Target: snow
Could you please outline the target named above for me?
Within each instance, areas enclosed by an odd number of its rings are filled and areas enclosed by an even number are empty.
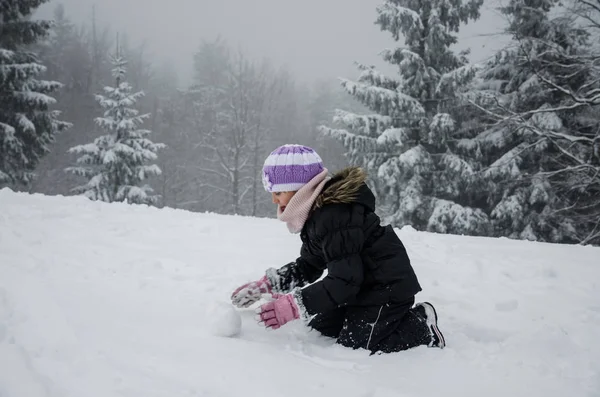
[[[467,179],[473,175],[474,175],[474,171],[470,164],[457,155],[449,153],[444,153],[446,154],[441,155],[441,163],[446,170],[451,170],[459,174],[462,180]]]
[[[504,197],[496,206],[492,212],[492,217],[506,222],[511,221],[513,229],[518,229],[519,225],[522,220],[524,209],[520,199],[517,195],[509,195],[511,196]]]
[[[540,90],[540,87],[542,84],[540,80],[536,74],[532,74],[527,80],[520,85],[519,90],[519,91],[523,92],[536,90]]]
[[[0,395],[4,397],[209,396],[308,396],[385,397],[472,396],[585,397],[598,396],[600,381],[598,329],[600,325],[600,248],[422,233],[409,227],[396,231],[407,248],[423,287],[417,300],[432,302],[438,310],[440,326],[449,344],[444,350],[422,347],[395,354],[370,356],[364,351],[354,351],[335,345],[332,340],[308,331],[299,320],[269,332],[254,321],[254,307],[238,311],[242,321],[240,335],[230,338],[215,336],[207,312],[215,302],[227,302],[232,290],[246,281],[258,279],[269,266],[281,266],[296,257],[301,242],[277,220],[195,213],[137,205],[95,202],[81,197],[54,197],[16,193],[4,188],[0,193]]]
[[[451,115],[444,113],[438,113],[433,117],[429,126],[430,130],[429,135],[431,142],[445,142],[447,137],[455,128],[455,123]]]
[[[14,140],[14,135],[16,131],[14,127],[8,124],[0,122],[0,131],[2,131],[4,136],[2,141],[6,142]]]
[[[376,140],[368,137],[351,133],[344,129],[335,129],[322,126],[318,128],[319,132],[327,136],[340,140],[347,149],[348,153],[361,155],[367,151],[373,151],[376,145]]]
[[[476,140],[480,141],[493,148],[501,148],[505,146],[509,142],[510,134],[511,132],[503,128],[491,128],[484,131],[477,136]]]
[[[241,331],[242,323],[241,315],[238,312],[230,303],[217,301],[212,303],[207,311],[208,322],[209,322],[211,331],[214,336],[231,337],[239,335]]]
[[[467,64],[442,75],[436,87],[436,94],[441,95],[447,92],[452,93],[460,90],[458,89],[464,86],[470,82],[481,68],[481,66],[477,64]]]
[[[531,120],[534,126],[542,130],[557,131],[561,130],[563,127],[563,123],[560,117],[554,112],[544,112],[543,110],[550,107],[548,106],[543,106],[539,109],[543,112],[536,113],[532,116]]]
[[[392,118],[388,116],[383,116],[378,114],[360,115],[345,111],[340,109],[336,109],[333,119],[334,123],[340,124],[347,128],[352,130],[359,134],[366,136],[377,136],[382,131],[386,129],[392,122]]]
[[[433,209],[432,213],[428,220],[428,230],[444,233],[452,232],[455,233],[466,233],[474,231],[481,233],[486,233],[485,229],[489,227],[490,223],[488,217],[482,210],[468,207],[464,207],[456,203],[447,200],[435,199],[432,205]]]
[[[124,58],[119,55],[115,56],[117,57],[111,57],[111,62],[114,66],[112,70],[112,75],[113,77],[118,79],[122,79],[125,77],[127,68],[126,67],[128,63]]]
[[[31,80],[26,84],[30,85],[33,91],[39,91],[45,93],[49,92],[53,92],[60,89],[65,85],[60,82],[55,81],[37,80]],[[53,103],[55,102],[50,102]]]
[[[519,154],[523,151],[526,145],[522,143],[513,148],[502,156],[488,167],[484,172],[485,176],[493,178],[500,176],[507,176],[515,178],[520,175],[519,165],[522,163],[523,159]]]
[[[17,113],[15,114],[16,120],[17,122],[23,131],[26,131],[30,133],[35,133],[35,126],[31,120],[27,117],[27,115],[21,113]]]
[[[428,152],[421,146],[416,146],[402,153],[398,158],[399,163],[401,163],[403,169],[414,169],[415,172],[418,173],[420,168],[426,168],[430,166],[431,160]]]
[[[399,91],[394,91],[389,89],[361,83],[356,83],[346,79],[340,79],[342,86],[349,94],[353,96],[366,106],[382,115],[394,117],[394,115],[407,113],[419,115],[424,114],[425,110],[417,100]]]
[[[388,128],[377,138],[377,142],[380,144],[390,143],[398,145],[403,147],[403,142],[407,136],[405,128]]]
[[[55,104],[56,100],[49,95],[43,94],[39,92],[27,91],[13,91],[14,98],[20,101],[26,102],[29,107],[35,107],[50,106]]]
[[[14,58],[15,54],[13,51],[2,48],[0,48],[0,59],[2,59],[4,61],[10,61]]]
[[[531,194],[528,200],[529,205],[544,204],[550,201],[551,199],[549,192],[552,190],[551,186],[548,180],[544,178],[537,176],[532,178],[532,189]]]
[[[361,72],[358,81],[364,83],[377,86],[386,88],[396,90],[399,84],[398,78],[389,77],[380,72],[376,70],[374,66],[369,66],[358,63],[357,64],[358,69],[362,71]]]
[[[31,78],[36,75],[40,74],[46,71],[46,67],[40,64],[35,63],[22,63],[0,64],[0,76],[6,79],[6,76],[10,75],[11,82],[18,81],[21,83],[26,83],[31,82]],[[26,80],[22,82],[21,80]]]
[[[423,23],[419,14],[412,9],[395,4],[391,1],[387,1],[383,4],[377,6],[377,12],[380,16],[386,20],[386,24],[392,25],[394,31],[399,30],[402,25],[399,20],[401,20],[412,28],[418,30],[423,30]],[[395,39],[400,33],[394,33]]]

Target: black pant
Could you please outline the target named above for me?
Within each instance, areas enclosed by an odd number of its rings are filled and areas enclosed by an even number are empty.
[[[350,306],[338,308],[330,312],[321,314],[314,317],[309,326],[328,337],[337,338],[337,343],[355,349],[361,348],[369,350],[373,353],[379,352],[388,353],[406,350],[421,345],[427,345],[431,339],[429,329],[425,322],[411,310],[414,303],[414,297],[407,301],[399,304],[387,304],[379,306]]]

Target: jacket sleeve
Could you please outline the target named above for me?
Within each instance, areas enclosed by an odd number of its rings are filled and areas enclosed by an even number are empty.
[[[351,220],[350,211],[346,208],[346,212],[334,214],[330,222],[326,222],[323,226],[322,248],[328,272],[327,276],[321,280],[295,293],[297,298],[308,316],[326,312],[346,303],[358,294],[364,277],[363,263],[361,257],[361,253],[364,242],[364,235],[361,224]]]
[[[325,263],[321,257],[313,254],[307,244],[303,244],[301,248],[300,257],[297,258],[295,262],[291,262],[278,269],[271,268],[266,270],[266,275],[271,285],[274,292],[281,293],[286,293],[290,292],[295,288],[302,287],[317,280],[323,274],[325,267]]]

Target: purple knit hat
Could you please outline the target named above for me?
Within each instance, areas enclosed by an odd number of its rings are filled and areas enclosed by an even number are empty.
[[[305,146],[288,144],[280,147],[273,151],[267,158],[264,164],[262,177],[265,190],[269,192],[274,192],[297,191],[303,186],[316,176],[324,171],[323,163],[320,157],[312,148]]]

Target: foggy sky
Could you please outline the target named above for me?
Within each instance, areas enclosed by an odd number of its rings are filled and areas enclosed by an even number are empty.
[[[127,31],[133,43],[146,39],[156,59],[169,61],[180,74],[180,82],[186,83],[191,73],[192,57],[202,39],[212,40],[219,34],[233,47],[239,45],[250,55],[259,59],[267,57],[277,66],[287,66],[298,80],[309,82],[316,79],[332,79],[338,77],[356,78],[357,74],[354,62],[377,65],[385,72],[390,72],[390,66],[382,62],[378,54],[381,50],[395,46],[389,33],[381,31],[374,23],[376,16],[375,8],[383,0],[147,0],[52,0],[41,7],[37,16],[49,17],[57,4],[64,3],[68,18],[78,23],[91,20],[92,4],[96,4],[96,12],[99,26],[109,25],[112,31]],[[462,28],[458,49],[471,48],[471,61],[479,61],[492,54],[504,42],[497,36],[488,36],[500,31],[504,23],[495,9],[499,0],[485,0],[481,19]]]

